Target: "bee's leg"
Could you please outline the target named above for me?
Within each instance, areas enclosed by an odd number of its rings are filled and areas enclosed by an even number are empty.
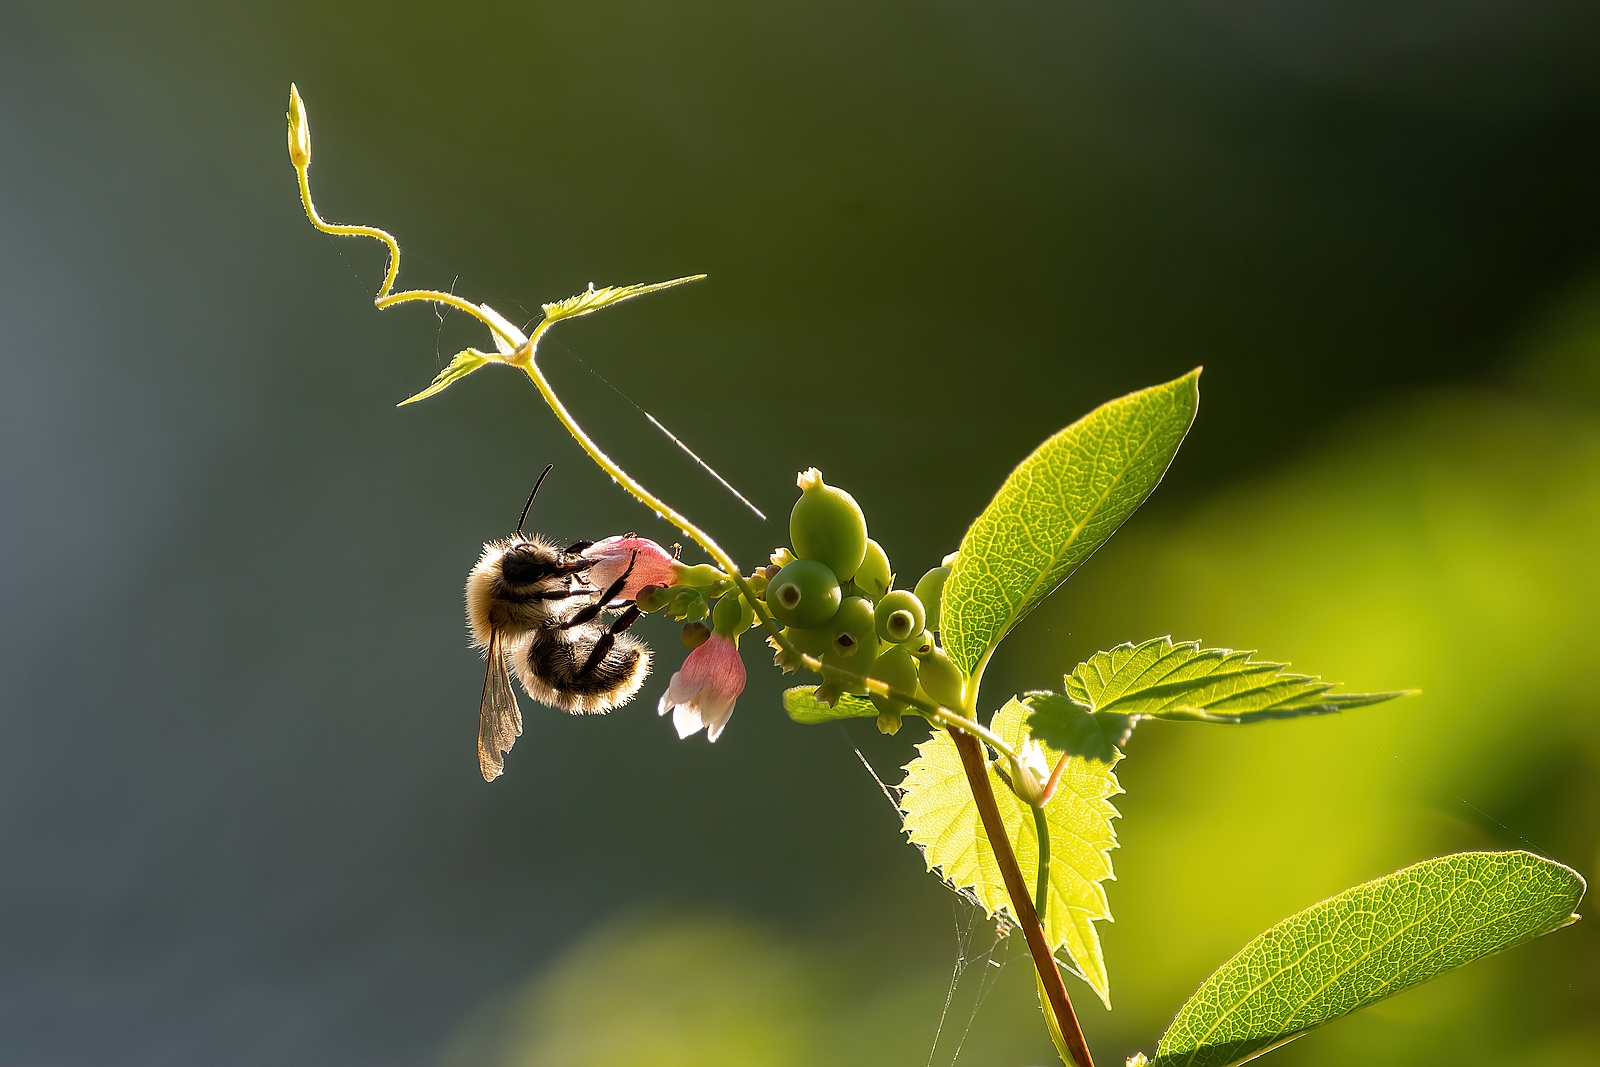
[[[641,613],[636,605],[631,605],[597,640],[593,648],[578,673],[580,677],[585,676],[595,669],[604,659],[614,646],[616,635],[625,631],[640,617]]]
[[[563,624],[563,628],[571,628],[591,621],[598,615],[605,605],[609,603],[621,593],[636,563],[638,554],[636,550],[632,555],[628,567],[597,599],[595,603],[581,609]]]
[[[537,600],[560,600],[588,594],[589,590],[585,589],[567,589],[563,590],[554,590],[539,592],[532,595],[530,599]]]
[[[565,554],[572,555],[585,551],[595,543],[591,540],[580,540],[569,546],[564,550]]]

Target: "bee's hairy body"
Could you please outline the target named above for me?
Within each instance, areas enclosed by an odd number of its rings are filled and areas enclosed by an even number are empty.
[[[519,682],[531,698],[573,714],[597,714],[607,712],[633,698],[648,674],[651,654],[648,646],[627,634],[616,635],[614,644],[594,667],[585,672],[585,664],[606,627],[597,620],[567,631],[549,629],[537,630],[511,652],[511,664]]]
[[[650,671],[651,650],[644,643],[622,632],[639,614],[631,606],[609,627],[599,616],[619,588],[601,592],[584,579],[591,562],[580,553],[587,541],[563,550],[542,537],[520,535],[487,544],[466,585],[467,615],[474,643],[488,658],[479,734],[480,768],[488,781],[503,771],[503,757],[521,731],[521,715],[510,687],[508,666],[531,698],[572,714],[602,714],[628,701],[636,694]]]

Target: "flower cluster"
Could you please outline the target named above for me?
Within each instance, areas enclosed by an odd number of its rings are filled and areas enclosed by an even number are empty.
[[[802,493],[790,516],[790,546],[774,551],[771,565],[748,576],[748,588],[782,629],[783,641],[768,637],[785,672],[807,668],[822,674],[815,698],[832,706],[845,694],[870,696],[879,713],[879,730],[896,733],[908,702],[869,690],[869,679],[896,693],[955,708],[962,707],[964,677],[937,644],[938,608],[951,560],[925,573],[914,590],[896,589],[888,555],[868,534],[864,514],[850,493],[826,484],[815,467],[800,474],[797,483]],[[686,567],[654,542],[631,535],[600,542],[585,552],[593,560],[590,581],[602,587],[633,567],[622,595],[645,612],[658,612],[684,622],[683,640],[692,650],[659,702],[660,714],[671,712],[680,738],[705,729],[709,741],[718,739],[747,680],[737,640],[755,621],[754,609],[729,576],[709,565]]]

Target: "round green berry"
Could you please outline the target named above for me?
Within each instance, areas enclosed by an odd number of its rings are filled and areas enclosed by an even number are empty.
[[[859,597],[849,597],[844,599],[829,625],[832,636],[831,651],[840,665],[854,664],[853,669],[862,674],[876,658],[880,649],[871,602]]]
[[[883,595],[875,605],[875,622],[879,637],[884,641],[898,644],[920,635],[925,629],[925,613],[923,604],[914,593],[904,590],[894,590]]]
[[[854,576],[853,581],[860,592],[869,599],[876,600],[888,592],[892,579],[889,560],[883,549],[875,540],[868,538],[863,559]]]
[[[915,594],[923,605],[926,613],[926,627],[937,632],[940,623],[942,592],[946,581],[951,573],[951,566],[940,566],[929,570],[915,585]]]
[[[920,658],[919,664],[919,681],[926,693],[936,702],[954,711],[963,708],[964,684],[965,680],[961,672],[942,650],[936,650]]]
[[[910,639],[903,643],[909,653],[919,659],[932,653],[936,647],[933,636],[931,631],[924,629],[919,635]]]
[[[768,583],[766,601],[775,618],[786,626],[809,628],[826,625],[839,609],[841,598],[839,582],[834,573],[826,564],[813,559],[797,559],[781,569],[776,577]]]
[[[783,633],[801,654],[820,657],[831,649],[833,635],[828,628],[808,628],[786,627]]]
[[[820,470],[812,467],[798,476],[797,483],[803,493],[791,512],[790,533],[794,553],[802,559],[816,560],[827,565],[841,582],[854,577],[865,556],[867,544],[867,528],[863,512],[850,493],[824,484]]]
[[[749,629],[754,622],[754,612],[740,594],[734,591],[729,591],[716,601],[712,616],[713,630],[726,636],[736,637]]]
[[[882,682],[891,688],[907,695],[915,695],[918,679],[918,664],[902,646],[894,645],[882,650],[869,673],[869,677]],[[888,714],[898,718],[907,708],[907,703],[873,693],[869,696],[881,714]]]

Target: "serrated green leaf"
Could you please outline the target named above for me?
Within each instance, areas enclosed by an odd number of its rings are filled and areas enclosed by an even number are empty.
[[[637,284],[618,287],[613,286],[597,289],[591,285],[587,291],[560,301],[542,305],[546,323],[586,315],[629,299],[705,278],[704,273],[657,283]]]
[[[1127,642],[1089,658],[1064,679],[1065,695],[1032,691],[1023,697],[1032,710],[1027,724],[1034,735],[1063,751],[1105,761],[1111,748],[1124,746],[1134,726],[1143,718],[1239,724],[1322,714],[1378,703],[1413,692],[1331,693],[1334,685],[1314,676],[1286,673],[1286,664],[1251,660],[1252,652],[1201,648],[1198,642],[1175,643],[1165,636],[1135,645]]]
[[[1246,1061],[1333,1020],[1465,964],[1570,924],[1586,887],[1579,874],[1554,861],[1521,851],[1501,853],[1464,853],[1427,861],[1353,888],[1294,915],[1261,934],[1210,976],[1179,1012],[1158,1046],[1155,1067],[1226,1067]]]
[[[1111,820],[1120,815],[1108,798],[1122,792],[1110,763],[1097,763],[1074,757],[1066,764],[1055,794],[1045,808],[1051,839],[1050,889],[1042,921],[1052,951],[1065,947],[1077,971],[1109,1007],[1109,984],[1094,922],[1111,918],[1102,882],[1113,874],[1109,853],[1117,844]],[[1015,920],[996,859],[982,826],[956,746],[944,729],[936,729],[928,740],[917,746],[919,755],[906,766],[900,804],[909,841],[922,849],[930,871],[937,869],[951,888],[970,891],[991,916],[1003,911]],[[990,783],[1026,885],[1033,885],[1038,875],[1038,846],[1031,809],[1014,795],[991,766]],[[990,728],[1018,749],[1029,736],[1023,721],[1028,709],[1014,698],[995,714]],[[1052,765],[1060,753],[1045,746]]]
[[[403,406],[425,399],[440,392],[455,382],[490,362],[501,362],[498,358],[477,350],[470,348],[456,354],[449,365],[439,372],[429,387],[396,406]]]
[[[1096,713],[1066,696],[1046,691],[1024,693],[1023,701],[1030,709],[1027,725],[1033,736],[1055,749],[1107,764],[1114,762],[1120,748],[1125,745],[1135,723],[1134,717],[1112,713]]]
[[[876,717],[879,712],[868,698],[850,695],[843,695],[834,708],[814,698],[816,686],[804,686],[787,689],[783,695],[784,706],[791,720],[801,724],[815,724],[849,718]]]
[[[964,672],[972,675],[1002,638],[1033,607],[1069,577],[1144,501],[1166,472],[1197,411],[1199,368],[1186,376],[1106,403],[1048,439],[1015,469],[965,535],[942,598],[941,635],[945,649]]]
[[[1138,644],[1126,643],[1091,657],[1065,678],[1066,695],[1093,712],[1156,718],[1236,724],[1320,714],[1379,703],[1415,692],[1410,690],[1369,693],[1332,693],[1335,683],[1324,682],[1318,677],[1285,672],[1288,664],[1252,660],[1253,652],[1218,648],[1202,649],[1198,641],[1175,643],[1167,636]]]

